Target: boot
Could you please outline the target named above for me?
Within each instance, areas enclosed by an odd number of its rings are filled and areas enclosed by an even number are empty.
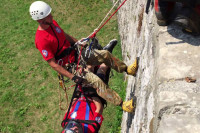
[[[192,11],[189,7],[183,7],[180,12],[181,13],[177,14],[176,18],[174,19],[174,23],[184,28],[187,28],[189,25],[189,21],[190,17],[189,19],[190,15],[191,17]]]
[[[99,43],[97,38],[92,38],[93,46],[92,44],[92,49],[96,49],[101,50],[103,49],[101,45]]]
[[[134,96],[133,97],[131,100],[123,102],[122,107],[123,111],[131,113],[135,111],[137,98]]]
[[[174,20],[174,23],[182,27],[183,32],[189,34],[196,36],[198,36],[200,33],[200,19],[199,19],[200,17],[195,11],[188,7],[183,7],[181,10],[181,11]]]
[[[117,43],[117,41],[118,40],[114,39],[112,40],[104,47],[103,46],[103,50],[106,50],[110,52],[111,54],[113,50]]]
[[[157,24],[160,26],[166,26],[170,23],[169,18],[173,10],[175,3],[176,2],[169,2],[158,0],[154,0],[155,5],[154,3],[155,14],[157,18]]]
[[[137,57],[134,63],[128,66],[127,69],[127,73],[128,75],[132,75],[135,76],[137,72],[138,68],[139,57]]]

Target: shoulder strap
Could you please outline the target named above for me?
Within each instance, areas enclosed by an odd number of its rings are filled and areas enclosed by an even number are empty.
[[[59,41],[59,40],[51,24],[50,26],[57,40],[58,44],[57,50],[55,55],[55,59],[57,60],[60,59],[65,56],[70,54],[74,49],[74,48],[70,46],[70,47],[66,49],[58,56],[58,54],[63,47],[67,40],[65,40],[63,44],[59,50],[59,44],[60,46]],[[76,52],[75,54],[75,60],[76,58]]]
[[[59,51],[59,40],[54,30],[53,29],[52,25],[50,25],[51,28],[58,42],[58,45],[57,50],[55,55],[56,57]]]

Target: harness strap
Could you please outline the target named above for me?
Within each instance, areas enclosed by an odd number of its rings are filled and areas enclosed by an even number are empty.
[[[59,51],[59,40],[54,30],[53,29],[52,25],[50,25],[51,28],[58,42],[58,45],[57,50],[55,55],[56,57]]]
[[[75,93],[78,87],[78,85],[77,83],[73,93],[70,103],[70,105],[69,105],[66,117],[67,118],[63,120],[61,124],[61,126],[66,123],[68,115],[69,115],[70,109],[72,105],[73,100],[75,96]]]
[[[70,55],[70,53],[75,49],[71,47],[68,48],[63,51],[62,52],[61,54],[57,56],[56,54],[55,58],[57,60],[58,60],[68,55]]]
[[[92,115],[94,115],[91,108],[90,103],[89,105],[90,101],[89,102],[88,97],[87,94],[86,96],[84,92],[83,94],[86,100],[87,106],[88,104],[89,112],[91,110]]]
[[[93,120],[85,120],[73,119],[70,119],[66,120],[64,124],[69,121],[74,121],[78,123],[84,123],[90,125],[95,129],[95,133],[99,133],[98,132],[100,128],[100,125],[97,121]],[[94,124],[94,123],[97,125],[96,127]],[[85,129],[84,132],[85,133]]]
[[[89,106],[87,101],[86,106],[86,111],[85,120],[89,120],[89,119],[90,106]],[[87,133],[88,131],[88,124],[84,124],[84,133]]]
[[[59,41],[58,37],[55,32],[51,24],[50,26],[57,40],[58,44],[57,50],[55,55],[55,59],[58,60],[68,55],[70,55],[70,53],[75,49],[71,47],[70,47],[66,49],[59,55],[57,54],[60,52],[67,40],[65,40],[63,44],[59,50]],[[76,52],[75,54],[75,61],[76,59]]]

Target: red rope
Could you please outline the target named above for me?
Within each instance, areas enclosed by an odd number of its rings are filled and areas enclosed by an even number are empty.
[[[95,37],[97,32],[99,32],[104,25],[114,16],[114,14],[123,6],[121,5],[125,5],[123,4],[128,0],[124,0],[124,1],[116,10],[107,20],[101,27],[90,36],[88,37],[91,38]]]

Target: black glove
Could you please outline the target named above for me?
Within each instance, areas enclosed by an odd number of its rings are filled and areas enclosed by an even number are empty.
[[[81,77],[75,75],[72,79],[75,83],[79,84],[83,84],[82,83],[84,79]]]

